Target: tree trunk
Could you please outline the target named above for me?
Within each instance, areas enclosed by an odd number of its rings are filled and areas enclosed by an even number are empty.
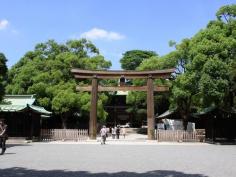
[[[185,115],[183,117],[183,125],[185,132],[187,129],[188,121],[188,117],[189,116]]]
[[[184,108],[182,112],[182,116],[181,114],[182,117],[184,130],[186,131],[187,129],[188,121],[190,114],[191,110],[190,112],[191,100],[192,96],[189,96],[191,97],[187,100],[186,101],[184,104],[185,104]]]
[[[229,98],[230,102],[229,100],[230,105],[228,105],[232,108],[234,105],[234,101],[235,95],[233,91],[229,92]]]
[[[62,126],[63,129],[67,129],[67,115],[66,114],[62,114],[61,116]]]
[[[181,115],[183,123],[184,130],[187,130],[188,118],[188,112],[187,114],[184,110],[183,112],[182,110]]]

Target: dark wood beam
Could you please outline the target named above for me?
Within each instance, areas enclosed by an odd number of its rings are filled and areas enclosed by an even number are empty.
[[[98,86],[98,90],[99,92],[106,91],[110,92],[117,91],[146,91],[148,90],[147,86]],[[153,86],[153,90],[159,92],[164,92],[169,91],[169,87],[167,86]],[[86,91],[91,92],[92,90],[92,86],[77,86],[76,89],[78,91]]]
[[[126,71],[124,70],[120,71],[104,70],[106,71],[96,70],[86,70],[76,69],[77,68],[71,70],[71,72],[75,75],[75,79],[76,78],[92,79],[95,74],[98,79],[115,79],[123,77],[128,79],[143,78],[147,79],[150,75],[154,79],[165,78],[169,78],[170,76],[175,70],[174,68],[170,69],[163,70],[147,71]]]
[[[146,75],[124,75],[126,76],[122,75],[110,75],[112,76],[104,75],[97,75],[97,78],[100,79],[120,79],[121,77],[125,77],[127,79],[146,79],[150,76]],[[153,76],[153,79],[166,79],[170,78],[170,75],[168,74],[161,74]],[[73,76],[77,79],[92,79],[93,77],[94,76],[86,75],[82,75],[76,74]]]
[[[175,71],[175,68],[168,69],[162,70],[145,71],[141,71],[125,70],[85,70],[74,68],[70,71],[74,74],[79,74],[96,75],[151,75],[167,73],[171,74],[172,73]]]

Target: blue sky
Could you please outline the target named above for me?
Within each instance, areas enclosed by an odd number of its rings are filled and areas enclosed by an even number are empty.
[[[209,21],[215,19],[215,13],[223,5],[236,3],[236,0],[180,0],[176,1],[172,0],[113,0],[40,0],[36,1],[28,0],[0,0],[0,52],[4,53],[8,60],[8,66],[10,67],[16,63],[27,51],[33,50],[36,43],[45,42],[50,39],[55,39],[57,42],[62,43],[70,39],[78,39],[82,37],[87,37],[98,47],[101,53],[107,59],[112,61],[112,69],[120,69],[120,65],[119,61],[125,51],[136,49],[156,51],[160,55],[166,54],[172,50],[168,45],[169,40],[173,40],[179,42],[183,39],[191,37],[198,31],[206,26]]]

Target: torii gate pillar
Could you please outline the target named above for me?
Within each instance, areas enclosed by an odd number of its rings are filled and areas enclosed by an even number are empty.
[[[91,107],[90,112],[89,129],[89,135],[90,139],[96,139],[97,133],[97,103],[98,95],[97,97],[98,87],[98,82],[96,76],[94,76],[92,80],[92,84],[91,99]]]
[[[148,132],[147,131],[148,135],[148,140],[154,140],[155,138],[155,126],[154,109],[154,93],[153,84],[153,80],[151,76],[149,76],[147,80],[147,122],[148,130],[147,128]]]

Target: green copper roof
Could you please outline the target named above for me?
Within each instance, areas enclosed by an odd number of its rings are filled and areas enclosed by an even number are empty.
[[[38,112],[39,112],[43,114],[50,114],[52,113],[46,110],[42,107],[33,105],[31,105],[30,108],[35,111]]]
[[[35,101],[34,95],[5,95],[4,98],[4,102],[6,102],[6,104],[16,105],[20,105],[24,106],[28,104],[28,105],[32,105]]]
[[[22,105],[0,105],[0,111],[3,112],[18,112],[26,108],[26,106]]]
[[[4,97],[3,104],[0,104],[0,112],[22,112],[26,110],[27,109],[29,109],[37,113],[44,114],[50,114],[52,113],[46,110],[42,107],[33,105],[33,104],[35,101],[34,95],[7,95],[5,96]]]

